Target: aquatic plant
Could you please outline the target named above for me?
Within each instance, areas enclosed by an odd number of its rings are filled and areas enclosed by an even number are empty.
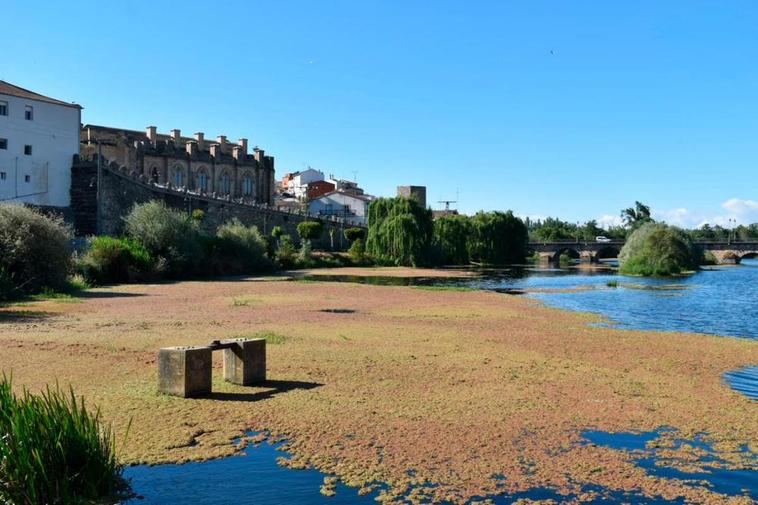
[[[18,504],[60,504],[77,503],[110,497],[125,490],[125,484],[121,477],[122,468],[116,459],[114,437],[109,427],[102,425],[98,411],[92,413],[86,408],[83,399],[77,399],[72,390],[67,393],[49,387],[40,396],[24,391],[21,396],[14,395],[10,379],[5,376],[0,381],[0,502]]]

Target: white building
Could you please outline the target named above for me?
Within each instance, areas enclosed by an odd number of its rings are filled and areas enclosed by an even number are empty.
[[[373,198],[366,195],[355,195],[338,191],[334,191],[314,199],[309,204],[309,212],[314,215],[319,216],[336,216],[360,224],[366,224],[368,216],[368,208],[370,203]]]
[[[295,198],[302,199],[306,198],[307,194],[307,188],[310,183],[324,180],[324,173],[313,168],[309,168],[306,170],[298,172],[291,175],[288,182],[288,190]]]
[[[81,109],[79,105],[47,97],[0,80],[0,201],[14,201],[44,206],[67,207],[70,203],[71,168],[74,155],[79,154],[79,143],[81,119]]]
[[[327,181],[335,186],[335,190],[356,195],[364,195],[364,190],[358,186],[357,182],[344,179],[336,178],[331,174]]]

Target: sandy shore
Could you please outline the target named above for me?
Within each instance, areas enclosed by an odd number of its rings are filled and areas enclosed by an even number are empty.
[[[71,384],[122,433],[131,418],[132,426],[121,456],[129,463],[181,461],[231,454],[230,440],[248,427],[288,438],[294,466],[308,464],[338,475],[355,487],[377,480],[389,483],[395,492],[417,489],[416,495],[458,501],[474,496],[546,485],[573,492],[588,482],[614,489],[639,489],[649,495],[680,496],[696,503],[751,503],[750,499],[720,497],[706,487],[648,476],[623,452],[581,443],[580,431],[590,428],[611,431],[652,430],[662,426],[677,428],[681,437],[706,432],[724,457],[735,465],[757,465],[741,457],[737,448],[745,444],[758,453],[758,405],[725,386],[720,374],[740,366],[758,363],[758,343],[740,339],[591,327],[595,317],[547,308],[533,300],[487,292],[432,291],[413,288],[272,280],[238,279],[225,281],[130,285],[91,290],[79,301],[44,301],[0,308],[0,369],[13,373],[15,385],[38,389],[49,383]],[[214,397],[189,401],[157,394],[155,354],[158,348],[251,334],[266,330],[285,337],[282,343],[268,346],[269,385],[247,389],[222,382],[220,356],[215,357]],[[406,275],[408,269],[326,269],[325,274]],[[460,275],[460,271],[416,270],[415,275]]]

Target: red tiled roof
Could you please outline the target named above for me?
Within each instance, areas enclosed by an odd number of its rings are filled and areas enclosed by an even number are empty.
[[[5,81],[0,80],[0,94],[1,94],[45,102],[70,107],[79,109],[83,108],[80,105],[73,103],[63,101],[42,95],[26,89],[16,86]]]

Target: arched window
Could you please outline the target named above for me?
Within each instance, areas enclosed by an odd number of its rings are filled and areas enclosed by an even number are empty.
[[[151,170],[150,177],[152,182],[154,183],[158,183],[159,181],[159,172],[157,167],[153,166]]]
[[[183,169],[179,166],[175,166],[177,167],[174,167],[174,182],[175,186],[180,187],[184,185]]]
[[[231,179],[228,173],[224,173],[221,180],[222,192],[225,194],[230,194],[231,192]]]
[[[201,170],[198,174],[198,189],[202,190],[203,191],[208,191],[208,177],[207,173],[203,170]]]
[[[246,196],[253,196],[254,184],[253,179],[249,173],[246,173],[243,179],[243,194]]]

